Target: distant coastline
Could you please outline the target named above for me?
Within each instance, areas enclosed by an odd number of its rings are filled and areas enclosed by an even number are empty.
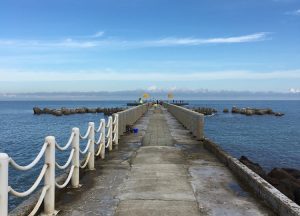
[[[123,91],[110,91],[88,92],[35,92],[23,93],[0,93],[0,101],[68,101],[87,101],[100,100],[107,101],[116,100],[120,101],[127,100],[135,100],[141,95],[146,92],[151,95],[150,99],[156,100],[157,99],[167,99],[167,95],[169,91],[165,90],[150,91],[144,90],[125,90]],[[261,92],[239,91],[219,91],[197,90],[176,90],[171,92],[175,95],[175,99],[192,100],[300,100],[300,92]]]

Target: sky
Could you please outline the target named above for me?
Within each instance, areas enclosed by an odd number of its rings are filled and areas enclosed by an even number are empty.
[[[185,91],[204,89],[211,91],[263,91],[300,93],[300,0],[163,0],[42,0],[0,0],[0,93],[63,92],[116,91],[142,89],[155,91],[159,89]]]

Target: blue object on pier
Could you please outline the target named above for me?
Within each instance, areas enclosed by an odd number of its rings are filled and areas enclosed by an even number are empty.
[[[138,133],[138,128],[133,128],[133,133],[136,134]]]

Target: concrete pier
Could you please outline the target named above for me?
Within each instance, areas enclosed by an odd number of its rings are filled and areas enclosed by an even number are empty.
[[[120,141],[118,150],[111,151],[105,160],[95,160],[95,171],[85,173],[81,180],[82,187],[77,189],[69,189],[58,198],[56,208],[60,210],[59,215],[137,215],[218,215],[273,215],[272,211],[261,201],[253,196],[251,191],[238,180],[225,165],[203,147],[203,143],[196,138],[186,129],[163,107],[152,108],[136,123],[135,127],[139,128],[139,133],[124,135]]]

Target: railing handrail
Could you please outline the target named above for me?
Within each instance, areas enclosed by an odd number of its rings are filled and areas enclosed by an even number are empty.
[[[42,169],[38,177],[32,186],[32,187],[27,190],[23,192],[21,192],[15,191],[10,185],[8,191],[14,195],[18,197],[23,197],[27,196],[33,192],[38,186],[45,174],[48,167],[48,165],[46,164],[44,164]]]
[[[82,140],[87,139],[88,136],[91,130],[91,126],[89,126],[84,136],[83,137],[80,133],[80,139],[84,139]]]
[[[69,149],[68,148],[71,144],[75,135],[75,134],[76,133],[72,132],[70,137],[66,145],[62,147],[63,146],[60,146],[56,141],[56,148],[62,151],[67,150],[65,149]]]
[[[33,161],[29,164],[25,166],[20,165],[15,162],[12,158],[9,158],[9,162],[15,169],[25,171],[30,169],[34,167],[40,160],[43,156],[45,152],[48,145],[49,144],[45,142],[42,147],[39,153]]]

